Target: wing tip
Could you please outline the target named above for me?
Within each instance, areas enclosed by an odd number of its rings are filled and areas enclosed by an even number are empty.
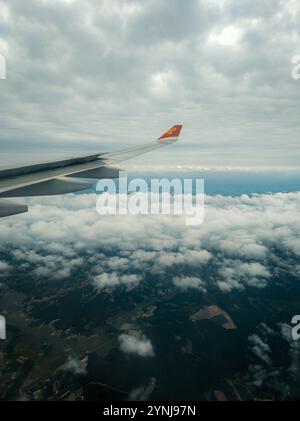
[[[183,126],[184,125],[178,124],[177,124],[173,126],[166,132],[160,137],[159,137],[157,141],[160,143],[171,143],[175,142],[179,139]]]

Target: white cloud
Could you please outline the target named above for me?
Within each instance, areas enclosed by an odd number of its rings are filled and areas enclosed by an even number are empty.
[[[254,354],[265,363],[269,366],[272,364],[271,359],[269,355],[271,352],[271,350],[268,344],[262,341],[262,340],[258,335],[254,334],[250,336],[249,336],[248,340],[251,346],[251,349]]]
[[[198,266],[207,264],[212,257],[211,253],[210,253],[205,250],[199,250],[201,251],[193,250],[183,250],[184,251],[177,253],[169,253],[161,254],[159,258],[159,264],[166,267],[176,265],[181,265],[185,264],[193,266]]]
[[[62,197],[41,198],[30,201],[30,213],[0,221],[0,252],[12,259],[12,267],[17,268],[26,265],[33,274],[51,279],[67,277],[85,266],[89,268],[89,278],[98,289],[123,286],[130,289],[140,284],[147,272],[170,282],[174,276],[186,278],[198,278],[202,280],[204,288],[215,286],[227,293],[235,289],[242,290],[248,287],[263,288],[273,281],[273,259],[277,259],[289,270],[297,276],[297,268],[293,258],[299,258],[299,250],[295,245],[300,235],[299,211],[300,207],[300,193],[233,197],[217,196],[206,196],[206,217],[203,225],[196,227],[186,227],[184,218],[173,216],[100,216],[95,211],[97,196],[93,194],[73,195]],[[215,268],[214,276],[209,276],[210,268]],[[290,264],[288,257],[293,260]]]
[[[238,289],[242,290],[247,286],[262,288],[267,285],[267,281],[271,276],[270,272],[260,263],[255,262],[247,263],[238,260],[234,261],[230,260],[226,260],[222,262],[222,266],[219,270],[219,274],[223,280],[218,282],[219,288],[225,291],[230,291],[233,289]],[[252,258],[251,252],[249,257]]]
[[[10,267],[9,266],[6,262],[0,260],[0,273],[4,273],[8,271]]]
[[[106,288],[114,288],[118,286],[124,285],[130,287],[132,287],[137,286],[142,279],[142,277],[134,274],[128,275],[121,275],[115,272],[111,273],[103,273],[99,275],[94,278],[93,282],[96,288],[100,290]]]
[[[218,43],[223,46],[227,46],[234,47],[238,46],[239,43],[241,39],[243,33],[242,29],[233,25],[229,25],[231,26],[224,27],[220,33],[216,34],[211,34],[208,39],[209,42],[213,42]]]
[[[86,375],[87,373],[86,367],[85,366],[82,361],[78,358],[73,357],[69,357],[67,362],[64,367],[65,370],[72,371],[74,374],[79,375]]]
[[[2,122],[0,130],[1,154],[11,152],[15,163],[15,149],[29,152],[31,160],[33,151],[41,155],[58,153],[62,144],[65,151],[70,153],[123,147],[156,138],[167,125],[179,120],[185,124],[184,143],[156,156],[156,163],[215,165],[263,166],[292,165],[299,166],[299,104],[296,86],[290,75],[290,58],[299,53],[299,7],[296,0],[281,1],[277,0],[236,0],[224,1],[209,0],[169,1],[153,0],[138,2],[134,0],[75,0],[54,1],[26,0],[26,8],[23,0],[0,1],[0,12],[3,30],[0,39],[8,65],[8,78],[1,86],[1,110]],[[150,162],[148,158],[139,162]]]
[[[196,289],[204,293],[206,292],[205,283],[200,278],[194,277],[176,277],[172,279],[175,286],[185,291],[189,289]]]
[[[120,349],[125,353],[130,354],[136,354],[142,357],[154,357],[154,352],[153,347],[151,341],[144,336],[138,337],[131,335],[127,334],[123,334],[119,336],[120,345]]]

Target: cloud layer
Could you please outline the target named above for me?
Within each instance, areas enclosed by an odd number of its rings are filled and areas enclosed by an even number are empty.
[[[264,288],[274,281],[281,269],[299,278],[299,267],[294,263],[300,254],[300,225],[299,221],[300,193],[279,194],[232,197],[219,196],[206,197],[206,214],[204,224],[196,227],[185,226],[185,217],[171,216],[99,216],[96,211],[97,196],[93,194],[73,195],[62,197],[31,200],[30,213],[19,216],[1,220],[0,245],[1,261],[0,270],[3,277],[10,270],[23,270],[40,280],[63,280],[80,270],[86,274],[86,280],[100,293],[104,290],[113,292],[117,288],[133,289],[146,281],[149,275],[163,282],[171,283],[183,292],[191,288],[206,292],[207,288],[215,288],[226,293],[247,288]]]
[[[300,6],[298,0],[190,0],[184,3],[180,0],[161,1],[157,0],[100,0],[26,0],[0,0],[1,27],[0,32],[0,52],[7,58],[7,80],[1,82],[1,118],[0,141],[3,154],[13,150],[54,153],[118,148],[157,138],[161,131],[175,122],[184,122],[183,144],[157,157],[157,163],[249,166],[264,165],[299,166],[299,82],[291,78],[291,58],[299,53],[300,36],[299,31]]]

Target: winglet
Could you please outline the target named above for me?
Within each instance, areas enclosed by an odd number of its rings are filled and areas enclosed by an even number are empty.
[[[177,141],[179,137],[183,126],[181,125],[176,125],[174,126],[160,137],[157,141],[159,143],[169,144]]]

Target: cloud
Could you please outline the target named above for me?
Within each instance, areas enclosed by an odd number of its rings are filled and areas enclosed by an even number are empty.
[[[119,336],[120,348],[124,353],[131,354],[136,354],[142,357],[154,357],[155,355],[151,341],[144,336],[137,337],[132,335],[127,334],[123,334]]]
[[[276,380],[280,374],[280,371],[279,371],[275,369],[268,369],[259,365],[251,365],[249,368],[249,372],[251,380],[251,384],[255,386],[257,388],[261,388],[267,382],[271,382],[275,381],[276,383]]]
[[[159,258],[159,264],[162,266],[167,267],[175,265],[189,264],[189,265],[193,266],[206,265],[212,257],[212,254],[205,250],[196,251],[198,250],[187,250],[180,253],[169,253],[161,254]]]
[[[271,352],[271,350],[268,344],[262,341],[262,340],[258,335],[252,334],[254,335],[249,336],[248,340],[251,347],[252,352],[261,360],[266,364],[269,366],[271,365],[271,360],[269,356]]]
[[[142,400],[140,399],[144,396],[145,390],[145,388],[141,386],[141,387],[136,388],[131,391],[129,395],[129,401],[135,401]]]
[[[8,264],[8,263],[5,262],[0,260],[0,273],[6,273],[9,269],[10,268]]]
[[[80,271],[87,272],[86,281],[98,289],[134,288],[151,276],[164,282],[172,283],[173,278],[181,278],[176,284],[187,287],[192,283],[203,289],[217,288],[226,294],[234,290],[242,291],[248,288],[266,288],[278,276],[278,270],[283,269],[294,276],[298,276],[296,261],[300,254],[294,243],[300,236],[299,212],[300,208],[300,193],[279,193],[249,197],[244,195],[239,197],[206,196],[206,216],[203,224],[196,227],[185,226],[185,219],[177,216],[99,216],[95,210],[98,195],[92,194],[72,195],[58,197],[30,199],[30,213],[0,221],[0,250],[2,263],[9,262],[11,269],[24,270],[38,279],[65,279]],[[275,261],[277,272],[274,273]]]
[[[15,150],[39,154],[43,156],[60,152],[63,145],[64,152],[99,151],[134,144],[156,138],[165,126],[179,120],[185,124],[184,147],[179,145],[170,152],[161,154],[155,159],[161,163],[192,164],[213,165],[255,166],[264,165],[299,165],[299,131],[297,82],[291,78],[291,58],[300,51],[298,26],[300,11],[295,0],[214,1],[192,0],[184,3],[180,0],[149,0],[141,2],[134,0],[101,0],[51,1],[27,0],[25,8],[23,0],[1,1],[2,30],[0,36],[0,49],[7,59],[8,75],[1,87],[2,102],[0,107],[2,119],[0,134],[2,154],[11,152],[15,163]]]
[[[234,289],[238,289],[243,290],[245,286],[249,286],[259,288],[263,288],[267,285],[267,281],[271,276],[270,272],[260,263],[255,262],[247,263],[237,260],[235,261],[226,259],[222,264],[222,266],[219,270],[219,274],[223,280],[218,282],[219,288],[224,291],[230,291]],[[247,258],[252,257],[251,252],[249,257]]]
[[[70,371],[76,375],[86,375],[87,373],[86,367],[84,363],[78,358],[74,357],[69,357],[67,362],[64,367],[64,369]]]
[[[93,282],[97,289],[100,290],[106,288],[114,288],[118,286],[124,285],[129,287],[134,286],[136,286],[142,279],[142,277],[134,274],[130,275],[119,275],[118,273],[112,272],[114,273],[103,273],[99,275],[94,278]]]
[[[172,279],[175,286],[185,291],[189,289],[196,289],[204,293],[206,292],[205,284],[200,278],[194,277],[176,277]]]

